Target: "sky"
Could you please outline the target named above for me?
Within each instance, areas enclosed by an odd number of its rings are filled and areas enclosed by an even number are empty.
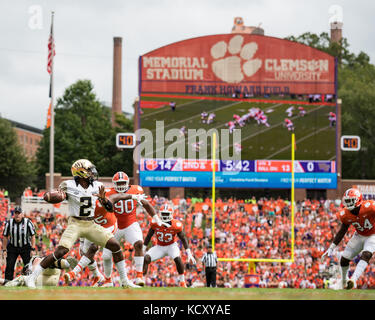
[[[375,2],[367,1],[285,0],[143,0],[132,1],[124,0],[1,0],[0,5],[0,116],[40,129],[45,129],[49,102],[49,75],[47,71],[47,46],[50,30],[51,14],[54,10],[54,30],[56,53],[54,64],[54,92],[55,100],[63,95],[65,89],[80,79],[88,79],[92,81],[97,98],[110,106],[112,101],[113,37],[122,37],[122,110],[133,114],[132,104],[138,95],[138,57],[159,47],[175,42],[199,36],[230,33],[233,23],[234,17],[242,17],[246,26],[262,26],[266,35],[282,38],[291,35],[297,36],[305,32],[317,33],[330,32],[330,22],[336,15],[343,23],[343,36],[348,39],[351,51],[357,54],[361,51],[368,53],[371,62],[375,63],[375,43],[372,39],[375,28]]]

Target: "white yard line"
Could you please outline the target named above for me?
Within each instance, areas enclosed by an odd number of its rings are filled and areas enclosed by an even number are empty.
[[[314,135],[320,132],[330,128],[330,126],[326,126],[328,127],[324,127],[316,131],[309,134],[298,140],[296,140],[296,144],[297,143],[301,142]],[[272,154],[265,157],[265,159],[270,159],[277,154],[289,149],[290,147],[291,149],[291,145],[287,145],[289,146],[286,146],[281,149],[280,149],[276,152],[272,153]]]

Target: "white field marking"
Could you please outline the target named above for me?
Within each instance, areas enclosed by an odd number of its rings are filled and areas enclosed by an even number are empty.
[[[241,140],[241,145],[242,143],[242,142],[255,136],[259,134],[263,133],[279,126],[283,124],[283,122],[281,122],[279,123],[262,130],[255,133],[249,135],[242,139]],[[321,106],[317,108],[306,112],[306,114],[308,114],[312,112],[314,112],[326,106]],[[225,147],[222,149],[220,150],[226,150],[226,149],[231,147],[232,144],[229,144],[229,145]],[[299,115],[297,115],[293,117],[290,119],[295,119],[299,117]]]
[[[168,110],[166,110],[163,108],[167,106],[161,107],[161,110],[156,111],[148,114],[146,116],[145,114],[145,119],[147,119],[147,117],[152,116],[159,113],[164,112],[170,111],[171,112],[169,108],[171,108],[167,104]],[[203,100],[198,99],[196,100],[191,101],[178,105],[176,105],[176,109],[182,107],[186,105],[193,104],[197,102],[198,102]]]
[[[335,155],[328,160],[328,161],[332,161],[332,160],[336,159],[336,155]]]
[[[179,121],[171,123],[171,124],[164,126],[164,129],[169,127],[174,126],[179,123],[186,122],[190,120],[195,118],[200,117],[200,114],[196,114],[198,115],[195,115],[186,119],[183,119]],[[240,102],[236,102],[228,105],[225,105],[217,109],[211,110],[214,111],[218,111],[223,109],[228,108],[234,105],[242,103]],[[156,128],[150,131],[155,132]]]
[[[325,127],[324,127],[303,137],[300,139],[295,141],[295,143],[297,143],[301,142],[314,135],[329,128],[331,126],[327,126]],[[264,159],[270,159],[277,154],[289,149],[290,147],[291,149],[291,144],[280,149],[276,152],[275,152],[270,155],[269,155]]]

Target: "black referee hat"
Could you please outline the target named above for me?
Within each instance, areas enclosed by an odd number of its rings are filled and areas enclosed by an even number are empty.
[[[16,206],[14,209],[14,212],[17,212],[22,213],[23,212],[21,207],[20,206]]]

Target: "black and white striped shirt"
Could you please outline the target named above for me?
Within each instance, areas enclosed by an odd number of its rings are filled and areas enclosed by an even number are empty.
[[[215,251],[211,253],[205,253],[202,258],[202,262],[205,266],[206,267],[216,267],[217,263],[217,256]]]
[[[30,219],[24,217],[18,224],[13,218],[12,218],[6,222],[3,233],[4,237],[10,236],[9,241],[13,246],[19,248],[23,247],[27,245],[31,245],[31,236],[35,235],[35,228],[33,224]]]

